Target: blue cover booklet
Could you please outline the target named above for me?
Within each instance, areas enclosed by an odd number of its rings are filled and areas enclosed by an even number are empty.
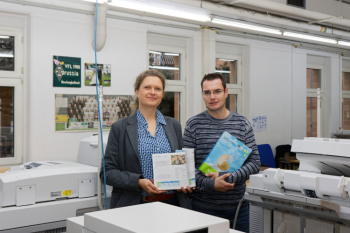
[[[204,161],[199,168],[205,174],[213,172],[233,172],[239,169],[243,164],[251,152],[252,150],[226,131],[224,131],[212,149],[207,157]]]

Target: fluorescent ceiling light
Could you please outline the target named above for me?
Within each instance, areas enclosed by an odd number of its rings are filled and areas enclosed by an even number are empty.
[[[9,39],[11,37],[7,36],[1,36],[0,34],[0,38],[5,39]]]
[[[108,0],[98,0],[98,3],[103,3],[108,2]],[[82,1],[92,2],[96,3],[96,0],[84,0]]]
[[[217,73],[231,73],[231,71],[217,70],[214,71]]]
[[[164,55],[173,56],[179,56],[179,54],[173,53],[164,53]],[[158,54],[163,54],[161,52],[151,51],[149,51],[149,53]]]
[[[350,42],[342,41],[338,41],[338,43],[339,45],[350,46]]]
[[[179,70],[179,68],[173,67],[158,66],[149,66],[149,68],[156,69],[171,70]]]
[[[234,60],[224,59],[218,58],[218,60],[225,61],[236,61]]]
[[[151,51],[148,52],[150,53],[157,54],[161,54],[161,52]]]
[[[211,22],[213,23],[225,25],[251,30],[264,32],[268,33],[277,34],[281,35],[282,33],[280,30],[274,29],[258,26],[253,25],[234,21],[225,20],[217,18],[213,18]]]
[[[124,8],[141,11],[142,12],[148,12],[163,15],[179,18],[189,19],[191,20],[205,22],[209,22],[211,18],[207,15],[187,10],[183,10],[175,7],[174,6],[159,4],[152,2],[141,1],[121,0],[114,0],[111,2],[106,1],[108,0],[100,0],[97,2],[101,3],[108,2],[108,4],[114,6]],[[83,0],[86,1],[91,2],[95,2],[97,1],[91,0]]]
[[[333,39],[320,37],[312,36],[304,34],[300,34],[291,32],[284,32],[283,35],[286,36],[298,38],[310,40],[322,42],[328,43],[337,44],[337,40]]]
[[[0,57],[14,57],[14,55],[10,54],[1,54],[0,52]]]
[[[175,56],[179,56],[179,54],[171,53],[164,53],[164,55]]]

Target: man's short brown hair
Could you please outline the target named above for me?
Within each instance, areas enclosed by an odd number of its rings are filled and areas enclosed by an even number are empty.
[[[225,79],[221,74],[217,73],[209,73],[211,74],[206,74],[203,78],[201,82],[201,88],[203,92],[203,85],[204,81],[209,81],[217,79],[220,79],[222,83],[222,85],[225,91],[226,89],[226,81]]]

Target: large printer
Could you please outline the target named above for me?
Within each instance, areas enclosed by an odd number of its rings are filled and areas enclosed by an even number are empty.
[[[84,216],[76,217],[67,219],[67,233],[110,233],[114,232],[119,233],[189,233],[242,233],[242,232],[230,229],[228,220],[214,216],[209,215],[171,205],[159,202],[152,203],[150,203],[106,210],[84,214]]]
[[[98,135],[83,139],[80,143],[77,163],[66,161],[41,161],[29,162],[19,166],[11,167],[9,171],[0,174],[0,233],[21,233],[36,232],[55,229],[59,232],[57,229],[64,229],[66,226],[66,219],[72,217],[83,215],[84,213],[99,210],[97,198],[98,162]],[[104,149],[107,143],[108,134],[104,134]]]
[[[245,198],[251,203],[250,208],[250,233],[268,233],[272,232],[285,233],[317,233],[341,233],[350,232],[350,140],[343,139],[313,138],[304,138],[304,140],[293,140],[292,147],[292,151],[297,153],[297,158],[300,162],[299,171],[268,168],[259,174],[250,176],[250,184],[247,188]]]

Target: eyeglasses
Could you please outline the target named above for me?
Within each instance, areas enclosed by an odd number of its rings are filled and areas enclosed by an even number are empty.
[[[224,93],[224,90],[218,89],[219,90],[215,90],[211,92],[212,91],[204,91],[203,90],[202,95],[206,97],[210,97],[213,92],[214,97],[215,96],[219,96],[223,91]]]

